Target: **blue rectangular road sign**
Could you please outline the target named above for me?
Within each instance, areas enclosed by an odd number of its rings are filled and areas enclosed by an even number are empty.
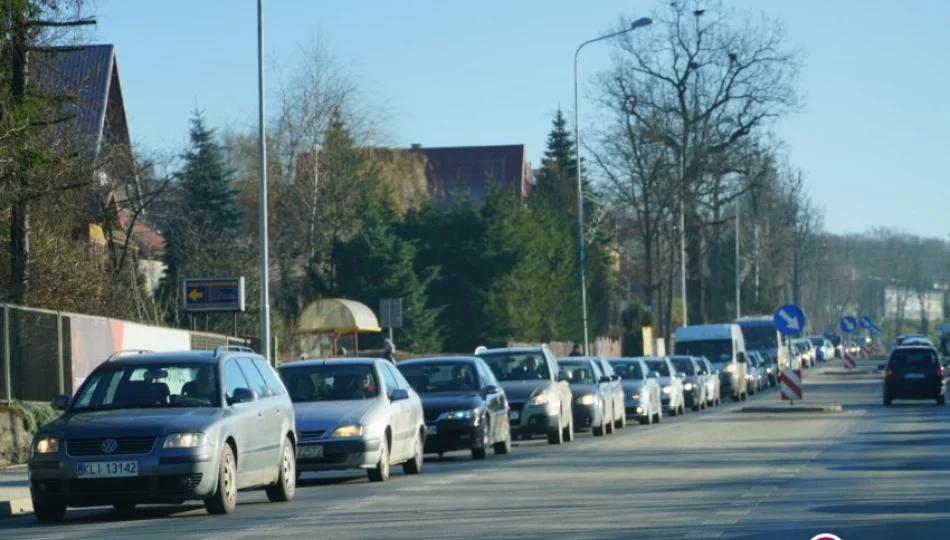
[[[238,278],[195,278],[185,279],[183,283],[183,303],[185,311],[196,312],[244,312],[246,308],[245,277]]]

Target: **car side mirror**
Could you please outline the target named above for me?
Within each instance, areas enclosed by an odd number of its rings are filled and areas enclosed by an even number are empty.
[[[409,393],[407,389],[398,388],[393,390],[390,396],[390,401],[397,401],[404,400],[409,398]]]
[[[490,385],[483,388],[482,392],[487,395],[490,394],[500,393],[501,392],[500,388],[494,385]]]
[[[651,371],[648,376],[648,378],[654,379],[659,378],[659,373],[656,371]]]
[[[563,372],[559,372],[557,376],[557,380],[560,382],[566,382],[570,380],[570,376],[567,373]]]
[[[680,373],[677,373],[677,377],[683,379],[687,378],[687,377],[686,373],[682,372],[678,372]]]
[[[737,355],[737,361],[740,363],[745,363],[747,360],[745,353],[741,352],[740,351]]]
[[[600,377],[599,382],[604,384],[612,382],[612,380],[610,376],[604,375]]]
[[[248,388],[238,388],[234,390],[232,397],[230,397],[229,402],[231,405],[252,402],[258,399],[257,394]]]
[[[53,409],[58,410],[65,410],[69,404],[70,396],[63,394],[62,395],[58,395],[52,399],[50,405]]]
[[[616,382],[621,380],[621,376],[616,374],[615,374],[610,377],[612,381]]]

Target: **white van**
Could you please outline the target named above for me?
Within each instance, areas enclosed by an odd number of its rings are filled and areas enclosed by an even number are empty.
[[[674,331],[674,350],[676,355],[704,356],[711,364],[720,377],[722,395],[730,395],[734,401],[746,400],[747,396],[747,370],[744,338],[740,327],[736,324],[716,324],[681,327]]]

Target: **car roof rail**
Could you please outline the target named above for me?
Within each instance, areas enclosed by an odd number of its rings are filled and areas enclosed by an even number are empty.
[[[224,346],[215,347],[213,350],[213,354],[216,358],[218,356],[223,352],[240,352],[256,354],[256,352],[252,349],[250,347],[238,345],[222,345]]]
[[[112,361],[122,356],[130,354],[144,354],[156,352],[152,350],[140,349],[128,349],[124,350],[115,351],[106,361]]]

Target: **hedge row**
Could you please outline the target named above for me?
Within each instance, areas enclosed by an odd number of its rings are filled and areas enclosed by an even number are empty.
[[[36,433],[39,428],[51,422],[56,419],[61,415],[61,411],[53,409],[50,404],[41,402],[20,401],[16,401],[11,404],[10,408],[16,412],[22,417],[26,430],[32,435]]]

